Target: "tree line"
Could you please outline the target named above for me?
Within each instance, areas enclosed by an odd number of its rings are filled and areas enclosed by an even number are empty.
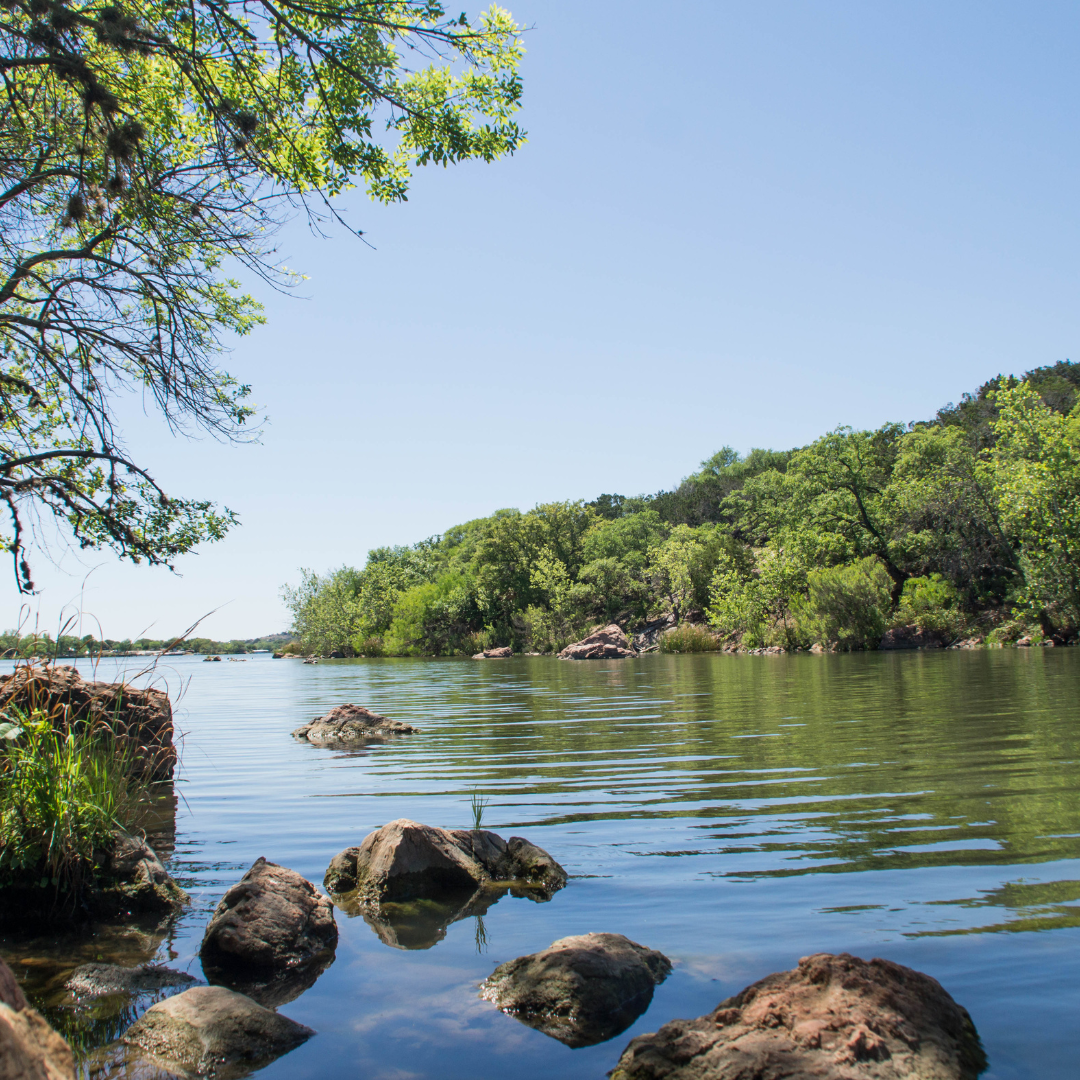
[[[223,641],[200,637],[155,639],[144,637],[137,639],[97,639],[92,635],[79,636],[60,633],[54,637],[48,633],[21,633],[15,629],[0,633],[0,659],[67,659],[83,657],[89,658],[130,655],[137,653],[169,651],[198,654],[241,654],[257,651],[276,650],[291,641],[291,635],[279,634],[253,639],[235,639]]]
[[[744,456],[725,446],[673,490],[633,497],[605,493],[594,500],[544,503],[526,512],[506,508],[409,546],[376,548],[361,569],[345,566],[322,575],[302,569],[299,585],[282,588],[300,651],[368,656],[469,654],[497,644],[540,653],[555,652],[596,624],[616,621],[630,632],[665,618],[673,628],[659,640],[665,648],[875,648],[890,628],[912,639],[948,644],[962,638],[1072,642],[1080,625],[1080,365],[1065,361],[1017,376],[997,376],[925,421],[861,430],[841,427],[800,448],[784,451],[753,449]]]

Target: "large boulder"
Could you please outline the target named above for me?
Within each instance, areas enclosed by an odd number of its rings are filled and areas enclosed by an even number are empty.
[[[236,885],[225,893],[207,926],[199,953],[209,982],[221,983],[244,991],[261,1002],[277,1005],[297,997],[333,961],[338,935],[332,903],[298,873],[260,858]]]
[[[135,748],[137,761],[159,779],[171,778],[177,759],[173,738],[173,722],[171,706],[166,692],[151,688],[138,689],[127,684],[85,681],[75,667],[55,664],[20,664],[12,674],[0,676],[0,712],[12,705],[28,712],[37,708],[54,717],[54,723],[64,730],[105,724],[122,740]]]
[[[511,658],[513,654],[512,646],[501,646],[487,649],[479,653],[473,655],[472,659],[494,659]]]
[[[517,836],[506,840],[487,830],[446,830],[399,818],[368,835],[358,847],[350,847],[333,858],[324,879],[324,886],[333,894],[355,893],[350,899],[361,906],[423,898],[440,899],[473,892],[479,887],[497,883],[511,883],[539,899],[547,899],[566,884],[567,874],[548,853]]]
[[[692,1020],[676,1020],[631,1041],[611,1075],[612,1080],[739,1080],[749,1077],[783,1077],[792,1080],[973,1080],[987,1065],[971,1016],[933,978],[887,960],[864,961],[848,954],[833,955],[822,953],[803,958],[796,969],[772,974],[719,1004],[711,1014]]]
[[[145,840],[123,833],[116,833],[113,845],[102,857],[100,885],[95,891],[90,902],[95,913],[101,916],[138,913],[177,913],[190,899],[167,872],[154,851]]]
[[[0,959],[0,1076],[5,1080],[75,1080],[75,1067],[72,1052],[65,1040],[53,1030],[41,1015],[29,1006],[10,969]]]
[[[299,1046],[314,1034],[312,1030],[260,1005],[248,997],[219,986],[193,987],[152,1006],[124,1033],[123,1042],[149,1059],[150,1064],[170,1070],[220,1077],[243,1076]]]
[[[567,646],[557,655],[561,659],[583,660],[590,659],[609,659],[629,657],[636,655],[622,629],[616,624],[612,623],[592,633],[580,641]]]
[[[318,744],[331,744],[339,742],[406,734],[419,733],[418,729],[406,723],[389,719],[368,709],[350,703],[337,706],[325,715],[293,731],[293,736]]]
[[[573,1048],[597,1044],[620,1034],[642,1014],[651,1002],[654,988],[670,974],[671,966],[666,957],[618,934],[593,933],[562,938],[543,951],[501,964],[481,986],[481,995],[508,1014]]]

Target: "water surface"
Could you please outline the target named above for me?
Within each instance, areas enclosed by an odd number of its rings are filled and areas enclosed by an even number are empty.
[[[337,913],[341,936],[335,963],[283,1013],[318,1030],[316,1038],[259,1073],[268,1080],[358,1076],[371,1080],[602,1077],[631,1038],[677,1016],[697,1016],[756,979],[822,950],[886,957],[934,975],[971,1012],[988,1050],[992,1080],[1075,1078],[1080,1049],[1080,739],[1080,651],[1000,650],[834,656],[649,656],[633,660],[572,663],[539,657],[506,661],[360,660],[308,664],[265,657],[218,663],[169,658],[155,676],[179,697],[176,726],[184,733],[172,869],[194,901],[165,942],[131,931],[121,940],[66,941],[51,948],[0,941],[30,991],[58,1017],[56,982],[71,965],[96,956],[162,960],[202,977],[196,953],[206,919],[222,894],[261,855],[319,882],[332,855],[397,816],[454,828],[471,825],[471,792],[489,799],[483,824],[506,835],[521,834],[550,851],[571,873],[571,884],[546,905],[506,896],[481,916],[453,922],[430,948],[390,948],[363,920]],[[670,956],[676,969],[632,1028],[604,1045],[572,1050],[496,1011],[477,996],[477,985],[498,963],[589,930],[618,932]],[[422,734],[346,753],[295,742],[290,730],[341,702],[353,702],[422,727]],[[130,1009],[81,1028],[87,1043],[109,1039],[132,1018]]]

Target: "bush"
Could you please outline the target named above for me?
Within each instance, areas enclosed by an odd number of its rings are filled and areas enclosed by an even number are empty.
[[[958,609],[958,594],[953,585],[939,574],[935,573],[927,577],[912,578],[905,582],[899,605],[890,622],[897,627],[914,625],[924,631],[951,637],[959,636],[964,627],[964,620]]]
[[[37,710],[29,715],[10,707],[0,725],[0,886],[38,884],[74,907],[84,889],[93,883],[100,856],[110,846],[117,831],[132,832],[146,806],[153,784],[147,768],[140,767],[136,747],[118,739],[109,725],[102,723],[79,730],[57,731],[52,717]]]
[[[719,651],[722,646],[721,640],[714,634],[703,626],[692,624],[683,624],[665,632],[659,637],[659,651],[667,653],[698,653]]]
[[[841,650],[877,648],[886,627],[886,614],[891,608],[891,580],[878,559],[869,557],[852,564],[809,572],[807,576],[807,597],[796,604],[796,613],[802,632],[812,640],[825,645],[834,644]]]

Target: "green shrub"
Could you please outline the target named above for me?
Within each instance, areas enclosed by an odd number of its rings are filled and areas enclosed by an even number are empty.
[[[722,646],[721,640],[706,628],[695,624],[682,624],[663,633],[659,639],[659,651],[667,653],[698,653],[719,651]]]
[[[927,577],[910,578],[905,582],[899,605],[890,622],[897,626],[915,625],[924,631],[956,637],[963,630],[964,620],[958,608],[958,594],[953,585],[940,574],[935,573]]]
[[[891,580],[878,559],[870,556],[852,564],[808,572],[807,578],[807,595],[794,606],[801,631],[813,641],[826,645],[831,644],[842,650],[877,648],[886,627],[886,614],[891,608]]]
[[[145,808],[153,785],[148,769],[139,766],[136,747],[118,739],[106,723],[77,730],[57,731],[52,717],[38,711],[28,715],[10,707],[0,727],[0,885],[36,884],[66,896],[72,904],[93,880],[100,855],[109,847],[117,830],[132,832]]]

